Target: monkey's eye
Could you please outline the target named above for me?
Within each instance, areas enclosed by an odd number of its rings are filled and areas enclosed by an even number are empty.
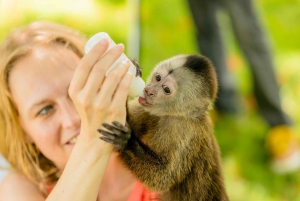
[[[156,81],[159,81],[157,82],[161,81],[161,76],[158,74],[156,74]]]
[[[164,85],[162,86],[164,91],[166,94],[170,94],[171,92],[171,91],[168,86]]]

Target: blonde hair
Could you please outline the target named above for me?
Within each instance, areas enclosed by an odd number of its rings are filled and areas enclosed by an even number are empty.
[[[33,48],[38,45],[45,45],[43,46],[57,44],[70,49],[74,52],[81,58],[84,54],[83,48],[86,41],[84,37],[70,28],[50,22],[34,22],[25,27],[19,28],[15,30],[5,38],[0,47],[0,129],[0,151],[10,164],[14,170],[24,175],[29,179],[40,186],[41,190],[43,190],[43,184],[48,183],[55,183],[58,179],[58,168],[40,152],[36,146],[26,141],[24,132],[20,124],[18,117],[18,111],[15,105],[10,92],[8,83],[10,71],[18,60],[30,53]]]

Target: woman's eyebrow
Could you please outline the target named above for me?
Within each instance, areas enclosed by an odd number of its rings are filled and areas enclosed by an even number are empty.
[[[28,111],[30,111],[34,109],[34,108],[42,105],[46,103],[47,101],[43,99],[43,100],[38,101],[34,103],[29,106]]]

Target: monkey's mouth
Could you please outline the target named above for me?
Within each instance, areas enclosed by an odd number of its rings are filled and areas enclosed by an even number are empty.
[[[139,97],[139,99],[138,100],[141,105],[150,105],[145,98]]]

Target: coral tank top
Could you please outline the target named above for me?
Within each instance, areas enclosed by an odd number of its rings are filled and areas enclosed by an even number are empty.
[[[158,201],[158,195],[152,192],[143,186],[140,182],[136,182],[135,186],[130,195],[127,201]]]
[[[145,187],[139,182],[137,181],[127,201],[158,201],[158,195],[152,192]],[[52,191],[53,187],[54,186],[46,186],[46,187],[48,194]]]

